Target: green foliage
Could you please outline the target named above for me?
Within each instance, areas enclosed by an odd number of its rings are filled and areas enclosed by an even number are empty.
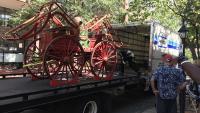
[[[168,5],[167,7],[167,1],[169,0],[137,0],[133,0],[130,4],[129,15],[130,17],[130,21],[135,22],[133,21],[138,21],[142,22],[147,21],[160,21],[158,22],[165,26],[168,26],[170,29],[177,30],[179,26],[180,18],[179,16],[175,15],[173,11],[169,9]]]
[[[188,35],[189,39],[186,40],[186,47],[190,47],[190,50],[195,49],[199,44],[199,39],[197,36],[197,32],[200,28],[200,1],[198,0],[129,0],[130,2],[129,9],[127,10],[124,9],[124,0],[57,0],[61,2],[67,10],[67,12],[73,13],[75,15],[80,15],[87,21],[94,17],[95,15],[99,16],[107,14],[111,14],[112,16],[112,23],[122,23],[124,22],[124,18],[127,13],[129,17],[129,21],[132,22],[138,21],[140,22],[156,20],[160,22],[162,25],[167,26],[171,29],[175,30],[176,32],[180,28],[181,22],[181,18],[183,18],[187,21],[188,25],[189,32]],[[24,8],[18,11],[14,14],[11,16],[13,16],[9,21],[10,24],[14,25],[18,24],[27,19],[30,18],[38,12],[38,8],[44,3],[48,1],[49,0],[32,0],[30,5],[26,8]],[[198,56],[196,57],[196,53],[193,52],[192,55],[193,59],[198,58]]]
[[[193,58],[191,53],[189,49],[186,49],[185,52],[187,58],[191,60],[193,60]]]
[[[113,22],[122,22],[123,18],[122,20],[123,8],[122,9],[123,2],[122,4],[121,0],[59,0],[57,1],[61,2],[66,9],[66,11],[70,13],[74,13],[76,15],[80,15],[87,21],[94,17],[95,15],[100,16],[107,14],[111,14]],[[22,8],[21,10],[17,11],[13,14],[11,20],[10,18],[9,24],[14,25],[16,25],[30,18],[38,12],[41,5],[48,1],[49,0],[32,0],[30,5],[28,6],[30,7]],[[120,7],[120,11],[119,9]]]
[[[92,18],[97,15],[98,16],[102,16],[106,14],[111,14],[113,18],[113,22],[118,22],[120,21],[119,17],[120,19],[119,15],[121,15],[121,10],[118,10],[123,8],[121,8],[123,4],[122,4],[121,0],[77,0],[77,2],[73,2],[71,1],[65,2],[65,6],[72,10],[76,13],[78,13],[78,15],[80,15],[86,19],[86,20],[90,20]]]
[[[10,18],[8,23],[10,24],[8,25],[17,25],[21,23],[35,15],[38,11],[41,5],[42,4],[48,1],[46,0],[32,0],[28,7],[22,8],[22,9],[17,11],[13,14],[12,15],[11,14],[12,18]]]
[[[150,1],[142,0],[134,0],[130,3],[130,7],[128,11],[128,12],[130,19],[130,21],[134,22],[137,21],[143,22],[151,15],[152,9],[151,9],[152,7],[148,5],[151,4]],[[153,6],[153,1],[152,4]]]
[[[68,12],[83,16],[86,20],[86,21],[89,20],[96,15],[101,16],[99,15],[111,14],[112,16],[112,22],[115,23],[123,23],[124,19],[124,17],[127,13],[129,16],[129,21],[132,22],[138,21],[141,22],[154,20],[158,20],[160,23],[173,29],[176,30],[178,26],[180,17],[177,15],[175,15],[173,11],[169,9],[169,3],[171,7],[173,4],[171,3],[167,0],[133,0],[130,2],[130,6],[127,12],[124,8],[124,1],[122,0],[57,0],[61,2],[67,10]],[[9,23],[14,24],[18,24],[27,19],[33,16],[38,10],[39,6],[44,3],[48,1],[49,0],[32,0],[30,5],[26,8],[24,8],[16,12],[11,19]],[[180,7],[184,7],[184,5],[180,5]],[[177,0],[180,1],[182,0]]]
[[[195,26],[199,26],[200,24],[199,20],[200,18],[200,1],[198,0],[178,0],[174,1],[176,0],[170,0],[172,1],[168,1],[169,7],[175,14],[183,18],[190,24]]]
[[[163,26],[168,26],[169,28],[175,30],[173,31],[178,31],[180,23],[180,18],[177,14],[176,16],[173,11],[169,9],[169,8],[166,3],[168,2],[161,0],[160,0],[158,1],[157,1],[156,5],[155,10],[156,11],[152,12],[151,16],[153,20],[159,20],[161,24],[165,25]]]
[[[4,25],[3,24],[3,19],[0,19],[0,26]]]
[[[185,46],[190,49],[190,51],[192,54],[192,58],[195,60],[200,58],[200,51],[195,51],[198,50],[199,50],[199,42],[200,24],[200,6],[200,1],[198,0],[171,0],[169,1],[168,2],[168,7],[177,15],[182,18],[186,21],[188,30],[189,30],[187,39],[186,40],[186,44]]]

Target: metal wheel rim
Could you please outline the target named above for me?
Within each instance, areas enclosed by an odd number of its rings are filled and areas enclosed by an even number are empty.
[[[97,113],[98,109],[97,104],[95,101],[90,101],[86,103],[83,110],[83,113]]]

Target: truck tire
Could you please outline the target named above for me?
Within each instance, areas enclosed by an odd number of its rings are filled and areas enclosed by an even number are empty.
[[[91,95],[93,96],[82,97],[79,99],[78,100],[76,105],[79,107],[73,107],[75,108],[73,112],[71,113],[101,113],[101,106],[99,98],[96,96],[95,96]]]
[[[83,108],[82,113],[97,113],[98,111],[98,106],[96,100],[90,100],[86,102]]]

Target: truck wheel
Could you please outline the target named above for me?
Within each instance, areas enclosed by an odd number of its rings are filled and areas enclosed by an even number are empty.
[[[78,108],[73,111],[73,113],[101,113],[100,109],[101,111],[101,107],[100,104],[101,106],[99,98],[97,96],[93,96],[89,97],[91,96],[82,98],[79,100],[77,106],[78,104]]]
[[[83,108],[83,112],[81,113],[97,113],[98,109],[97,102],[93,100],[94,101],[90,100],[92,101],[89,101],[85,104]]]

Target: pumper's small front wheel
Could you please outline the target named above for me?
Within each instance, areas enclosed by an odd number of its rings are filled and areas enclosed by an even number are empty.
[[[96,76],[100,78],[107,79],[112,79],[117,63],[117,54],[116,47],[111,42],[107,41],[104,41],[100,42],[94,47],[91,58],[91,64],[93,68],[95,75]]]

